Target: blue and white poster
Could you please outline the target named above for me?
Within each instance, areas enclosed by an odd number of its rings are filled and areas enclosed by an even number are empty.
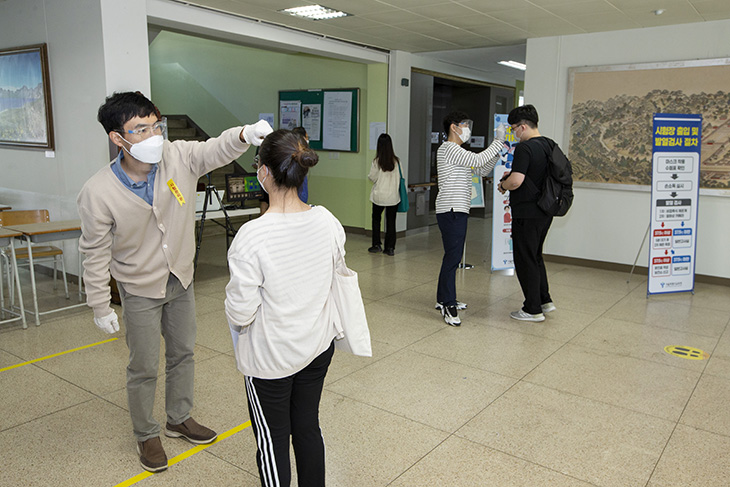
[[[511,171],[514,149],[517,143],[507,122],[508,114],[495,114],[494,130],[502,123],[507,124],[507,135],[500,156],[499,162],[494,167],[492,235],[492,249],[491,270],[503,270],[514,269],[511,230],[512,218],[508,194],[502,195],[497,188],[500,181],[505,174]]]
[[[484,193],[482,180],[482,176],[478,174],[472,169],[471,194],[471,208],[484,208],[485,204]]]
[[[694,291],[699,187],[702,115],[665,114],[657,113],[653,119],[652,187],[648,285],[647,294]]]

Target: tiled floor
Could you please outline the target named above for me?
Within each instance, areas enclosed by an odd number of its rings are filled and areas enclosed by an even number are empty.
[[[489,273],[489,221],[471,219],[466,259],[477,268],[457,272],[459,299],[468,302],[461,329],[446,326],[433,306],[442,250],[438,229],[400,239],[394,257],[367,254],[368,238],[349,234],[347,262],[359,273],[373,340],[374,358],[368,359],[337,353],[327,378],[321,409],[322,427],[327,446],[328,485],[345,487],[412,486],[648,486],[730,486],[730,287],[697,284],[695,293],[646,297],[646,277],[615,272],[558,264],[548,264],[552,295],[558,308],[541,324],[512,321],[507,314],[521,306],[522,296],[515,277]],[[116,340],[0,373],[0,486],[115,486],[142,473],[134,449],[124,387],[127,350],[122,333]],[[195,418],[223,433],[248,421],[242,377],[236,370],[223,310],[224,288],[227,282],[223,237],[206,238],[196,283],[198,329]],[[178,462],[166,472],[127,485],[195,485],[259,486],[251,428],[247,428]],[[93,326],[91,310],[82,309],[44,317],[41,326],[0,325],[0,368],[110,339]],[[687,345],[709,352],[710,360],[689,360],[666,354],[664,346]],[[170,459],[192,448],[180,439],[162,438]],[[41,278],[42,306],[65,300],[54,295],[49,278]],[[163,422],[164,384],[159,380],[156,417]]]

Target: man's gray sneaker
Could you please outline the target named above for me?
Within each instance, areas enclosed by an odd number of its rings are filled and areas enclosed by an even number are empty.
[[[545,320],[545,317],[543,313],[536,314],[532,314],[528,313],[521,309],[510,313],[510,317],[517,320],[524,321],[537,322],[541,322]]]

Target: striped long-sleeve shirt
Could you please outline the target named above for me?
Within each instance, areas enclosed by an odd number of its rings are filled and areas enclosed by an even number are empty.
[[[451,211],[469,213],[472,196],[471,180],[473,167],[479,175],[487,176],[496,164],[503,142],[497,138],[485,150],[479,153],[468,151],[456,143],[448,141],[442,144],[437,151],[438,194],[436,198],[436,214],[445,213]]]

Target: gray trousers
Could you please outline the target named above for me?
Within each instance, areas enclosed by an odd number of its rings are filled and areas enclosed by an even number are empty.
[[[193,405],[194,365],[193,355],[196,336],[195,305],[193,284],[186,290],[174,275],[170,273],[164,298],[154,299],[132,295],[125,291],[123,283],[118,283],[123,311],[123,317],[126,329],[126,340],[129,351],[129,363],[127,367],[127,386],[128,404],[135,437],[140,442],[160,435],[160,424],[153,418],[153,411],[159,364],[160,336],[165,339],[166,378],[165,403],[168,423],[178,424],[189,418]]]

